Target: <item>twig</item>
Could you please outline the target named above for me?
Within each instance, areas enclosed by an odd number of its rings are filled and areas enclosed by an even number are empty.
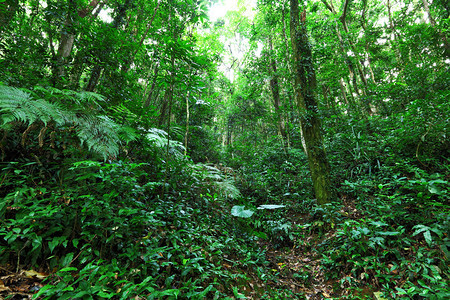
[[[422,143],[425,139],[425,138],[430,131],[432,127],[433,128],[434,125],[431,125],[428,129],[426,133],[423,135],[421,140],[418,144],[416,150],[416,157],[419,162],[426,168],[428,168],[428,166],[423,163],[419,158],[418,154],[419,148]]]
[[[16,274],[14,272],[7,270],[7,269],[0,266],[0,269],[11,274]]]
[[[68,267],[82,254],[85,250],[86,249],[82,249],[71,261],[66,267]],[[97,234],[95,234],[93,238],[89,241],[89,245],[97,236]]]
[[[20,254],[24,248],[30,244],[30,240],[27,240],[27,241],[22,248],[22,249],[19,250],[17,260],[16,272],[17,274],[19,270],[20,258]]]
[[[2,181],[0,183],[0,187],[1,187],[5,180],[7,176],[11,171],[12,170],[8,170],[8,171],[3,177]]]

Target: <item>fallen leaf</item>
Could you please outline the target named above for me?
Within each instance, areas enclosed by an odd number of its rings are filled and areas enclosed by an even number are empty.
[[[7,291],[11,291],[11,290],[10,288],[5,286],[3,281],[0,280],[0,292]]]
[[[379,300],[387,300],[386,298],[382,297],[383,293],[381,292],[375,292],[373,293],[376,299]]]
[[[331,298],[331,296],[327,293],[323,291],[322,294],[323,296],[327,298]]]
[[[36,278],[42,280],[48,277],[48,274],[42,273],[32,270],[27,270],[29,271],[24,271],[23,275],[24,274],[27,278]]]

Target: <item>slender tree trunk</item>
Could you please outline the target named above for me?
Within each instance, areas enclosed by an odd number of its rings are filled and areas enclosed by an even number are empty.
[[[356,63],[359,75],[361,80],[366,88],[367,88],[368,83],[364,73],[362,69],[362,66],[359,58],[359,54],[354,43],[351,38],[347,24],[346,20],[346,16],[348,11],[348,5],[350,0],[345,0],[342,14],[339,18],[347,35],[349,44],[352,51],[356,58]]]
[[[341,92],[342,98],[344,102],[348,107],[349,103],[349,102],[346,95],[346,92],[344,80],[341,77],[339,81]]]
[[[366,39],[365,48],[367,57],[366,58],[367,63],[370,74],[372,81],[375,85],[377,84],[375,80],[375,78],[371,64],[371,58],[369,48],[369,43]],[[366,18],[366,14],[367,2],[365,2],[362,14],[361,24],[365,34],[367,37]]]
[[[117,14],[112,23],[112,28],[117,29],[122,25],[126,17],[126,12],[131,6],[134,0],[126,0],[124,4],[119,7]],[[96,63],[93,68],[91,74],[88,84],[85,89],[87,91],[94,91],[98,83],[103,67],[100,63]],[[104,58],[111,54],[113,47],[111,44],[108,44],[106,50],[100,54],[99,60],[103,62]]]
[[[295,74],[296,83],[295,88],[295,94],[300,112],[302,126],[302,130],[308,152],[307,155],[316,199],[320,205],[322,205],[331,201],[330,172],[330,168],[324,148],[317,102],[315,97],[316,79],[311,50],[309,41],[306,30],[306,11],[303,12],[300,20],[299,11],[298,0],[290,0],[291,14],[290,24],[291,30],[291,42],[294,54]]]
[[[147,26],[146,31],[141,38],[139,43],[129,60],[124,63],[122,67],[122,71],[125,72],[127,72],[133,63],[135,59],[136,55],[143,44],[145,39],[147,36],[149,31],[152,26],[153,22],[159,8],[160,4],[160,2],[158,1],[151,19],[150,20]]]
[[[388,27],[391,31],[392,32],[390,36],[389,43],[390,45],[394,50],[397,61],[396,67],[401,71],[403,69],[401,65],[402,58],[401,57],[398,47],[395,42],[399,40],[398,34],[392,18],[391,5],[390,0],[387,0],[387,5],[388,15],[389,25]],[[393,44],[392,39],[393,37],[394,42]],[[402,71],[398,73],[402,74]]]
[[[188,144],[189,126],[190,113],[189,106],[189,91],[186,96],[186,122],[185,137],[184,142],[185,150],[184,154],[186,157],[187,153]]]
[[[346,34],[348,43],[353,54],[354,58],[351,57],[347,54],[347,50],[344,46],[345,44],[337,22],[335,23],[336,31],[339,41],[340,48],[345,60],[348,67],[351,80],[353,84],[354,90],[358,97],[360,96],[359,88],[357,82],[357,76],[358,74],[363,86],[361,93],[365,96],[367,92],[368,83],[364,73],[362,64],[354,42],[352,41],[346,20],[346,16],[348,11],[349,4],[349,0],[345,0],[343,4],[343,10],[341,15],[339,19]],[[332,14],[337,15],[337,13],[333,5],[333,1],[321,0]],[[369,106],[363,105],[365,112]],[[355,72],[355,65],[356,67],[357,75]],[[373,113],[370,110],[368,113],[369,114]],[[369,99],[365,99],[366,102]]]
[[[164,119],[165,121],[166,117],[167,108],[169,104],[170,93],[170,89],[165,91],[164,96],[162,100],[162,104],[158,121],[158,127],[161,127],[164,123]],[[169,117],[170,119],[170,116]]]
[[[61,79],[66,76],[66,70],[68,62],[68,58],[71,54],[74,44],[76,33],[74,27],[74,21],[78,18],[82,18],[86,17],[89,13],[95,9],[100,1],[98,0],[92,0],[88,7],[81,9],[77,9],[75,0],[69,0],[68,7],[67,15],[63,27],[61,31],[61,37],[59,43],[58,49],[56,53],[56,62],[55,66],[56,68],[54,71],[55,82],[60,82],[60,78]]]
[[[143,107],[146,108],[149,106],[155,90],[157,80],[157,76],[159,72],[159,69],[160,65],[158,62],[155,68],[152,85],[149,93],[144,103],[143,102]]]
[[[449,43],[446,35],[442,33],[442,31],[438,29],[438,33],[443,43],[444,47],[444,54],[446,57],[450,57],[450,45]],[[425,12],[426,12],[430,23],[432,27],[436,27],[436,22],[433,17],[430,11],[429,5],[427,0],[422,0],[424,7]]]
[[[359,94],[359,87],[355,76],[355,72],[353,63],[347,53],[347,51],[344,47],[344,41],[341,34],[337,21],[335,22],[336,34],[337,35],[339,42],[339,46],[346,65],[347,65],[349,71],[349,75],[351,79],[355,89],[355,90],[358,96]]]
[[[271,51],[270,60],[270,70],[271,74],[270,85],[272,93],[275,112],[277,120],[278,129],[281,135],[283,147],[284,147],[286,151],[286,132],[285,125],[282,114],[281,105],[279,86],[279,78],[278,78],[276,62],[272,55],[273,49],[272,37],[269,37],[269,47]]]

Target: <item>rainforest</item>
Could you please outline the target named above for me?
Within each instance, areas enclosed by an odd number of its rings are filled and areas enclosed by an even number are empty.
[[[450,299],[450,127],[450,6],[445,0],[0,0],[0,299],[436,299]]]

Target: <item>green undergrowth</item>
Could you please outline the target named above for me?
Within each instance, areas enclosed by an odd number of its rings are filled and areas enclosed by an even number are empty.
[[[284,149],[275,137],[260,149],[243,142],[221,152],[223,164],[194,163],[185,153],[179,127],[172,128],[171,135],[159,128],[139,128],[126,136],[115,134],[117,123],[112,119],[102,119],[103,108],[83,112],[88,120],[84,123],[76,99],[84,95],[55,90],[39,91],[44,94],[39,103],[69,117],[61,116],[57,122],[38,105],[25,108],[13,100],[14,110],[2,110],[2,126],[0,186],[0,277],[9,280],[7,284],[20,284],[20,280],[12,281],[10,274],[39,273],[28,293],[38,299],[304,299],[310,297],[325,297],[337,299],[403,298],[408,299],[446,299],[450,297],[448,264],[450,244],[448,143],[444,124],[436,121],[428,127],[415,122],[415,110],[387,118],[342,121],[331,119],[326,122],[339,122],[339,132],[327,131],[327,150],[332,167],[332,180],[335,197],[332,203],[319,207],[314,201],[306,156],[300,148]],[[52,106],[53,96],[70,98],[64,108]],[[15,89],[11,92],[25,98],[33,94]],[[79,131],[92,132],[91,139]],[[109,130],[97,130],[100,125]]]
[[[377,118],[361,121],[352,120],[346,124],[341,124],[339,133],[328,132],[328,155],[332,164],[336,201],[319,208],[313,202],[305,155],[299,150],[293,149],[283,154],[281,144],[275,142],[267,147],[264,152],[248,161],[241,161],[239,186],[244,196],[251,198],[250,203],[246,203],[246,209],[255,211],[259,204],[282,204],[287,206],[270,214],[258,213],[249,217],[245,222],[260,236],[266,239],[274,249],[295,249],[296,255],[307,259],[320,265],[320,272],[299,272],[294,268],[286,268],[284,278],[293,278],[294,285],[332,289],[331,297],[337,299],[397,299],[448,299],[450,295],[448,285],[450,277],[449,260],[450,240],[448,144],[445,125],[437,122],[425,127],[417,122],[415,110],[384,119]],[[230,158],[230,163],[236,163],[236,158]]]
[[[153,299],[170,298],[219,298],[241,294],[243,284],[252,279],[250,274],[264,273],[266,263],[264,251],[255,249],[254,244],[256,238],[240,228],[223,208],[217,197],[192,193],[177,194],[172,190],[161,197],[156,192],[160,183],[146,181],[145,164],[119,162],[113,163],[102,163],[91,161],[84,161],[73,164],[68,170],[64,189],[39,182],[39,178],[29,178],[30,169],[34,164],[11,164],[4,171],[15,175],[7,177],[16,184],[20,182],[21,187],[7,194],[0,208],[2,226],[0,230],[2,250],[0,254],[0,263],[5,265],[14,261],[16,269],[31,268],[51,273],[44,281],[44,285],[34,297],[47,299],[100,298],[128,299],[137,296]],[[192,184],[206,185],[201,175],[192,175]],[[206,191],[205,186],[196,186],[200,190]]]

